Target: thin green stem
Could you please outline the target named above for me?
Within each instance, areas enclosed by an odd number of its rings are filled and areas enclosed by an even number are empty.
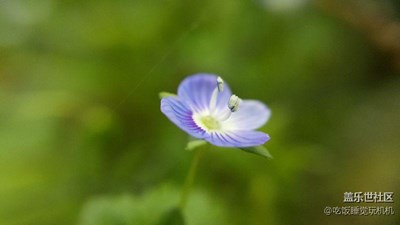
[[[199,149],[196,149],[186,178],[182,192],[180,202],[180,207],[182,211],[186,206],[194,181],[194,179],[196,175],[196,171],[203,152],[203,149],[201,148],[197,148]]]

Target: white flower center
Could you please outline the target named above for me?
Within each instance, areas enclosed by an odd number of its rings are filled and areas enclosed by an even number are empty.
[[[212,132],[223,131],[223,122],[230,118],[231,114],[237,111],[241,102],[241,100],[238,96],[234,95],[231,96],[227,104],[227,107],[225,111],[223,110],[216,111],[217,101],[219,93],[223,91],[223,81],[219,76],[217,79],[216,87],[213,92],[210,101],[209,106],[209,110],[199,113],[193,114],[193,119],[197,126],[198,126],[204,130],[209,133]],[[218,113],[220,115],[214,115]]]
[[[215,118],[211,116],[205,116],[200,118],[200,122],[203,126],[202,128],[207,131],[211,131],[220,130],[221,128],[221,123]]]

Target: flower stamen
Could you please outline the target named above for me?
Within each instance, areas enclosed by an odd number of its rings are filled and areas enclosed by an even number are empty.
[[[219,119],[222,121],[224,121],[230,118],[231,115],[238,110],[239,110],[239,107],[242,100],[237,96],[236,95],[232,95],[229,100],[228,103],[228,109],[230,110],[226,110],[225,114]]]
[[[213,91],[210,101],[209,105],[210,113],[213,114],[216,108],[217,101],[218,99],[218,94],[222,92],[223,92],[224,84],[223,78],[219,77],[218,76],[217,81],[216,87]]]
[[[237,96],[236,95],[232,95],[229,100],[228,104],[228,108],[232,111],[230,112],[236,112],[239,108],[240,104],[242,100]]]
[[[217,84],[218,90],[219,92],[223,92],[224,84],[224,82],[222,78],[220,77],[218,77],[217,80]]]

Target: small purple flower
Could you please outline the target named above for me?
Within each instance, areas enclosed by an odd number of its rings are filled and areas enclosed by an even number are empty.
[[[262,132],[254,131],[266,123],[270,117],[271,113],[267,106],[261,102],[256,100],[242,100],[231,93],[230,89],[221,78],[211,74],[195,74],[184,79],[179,86],[177,96],[172,96],[166,97],[161,100],[161,111],[175,124],[190,135],[196,138],[204,140],[216,146],[245,148],[262,145],[270,139],[268,135]]]

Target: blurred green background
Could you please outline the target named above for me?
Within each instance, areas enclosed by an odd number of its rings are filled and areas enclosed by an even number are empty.
[[[161,113],[158,92],[163,91],[174,92],[183,78],[198,71],[220,74],[239,97],[263,100],[272,110],[272,119],[261,130],[270,134],[271,139],[266,145],[275,159],[269,160],[237,150],[214,147],[206,151],[200,165],[192,194],[184,216],[188,225],[215,224],[239,225],[322,224],[399,224],[400,151],[400,5],[398,1],[340,0],[254,0],[250,1],[230,0],[210,1],[156,0],[150,1],[0,0],[0,224],[9,225],[95,225],[156,225],[163,215],[179,201],[179,195],[194,152],[184,151],[188,138]],[[396,216],[324,216],[323,209],[327,206],[343,206],[343,192],[395,191],[395,204],[384,204],[395,208]]]

